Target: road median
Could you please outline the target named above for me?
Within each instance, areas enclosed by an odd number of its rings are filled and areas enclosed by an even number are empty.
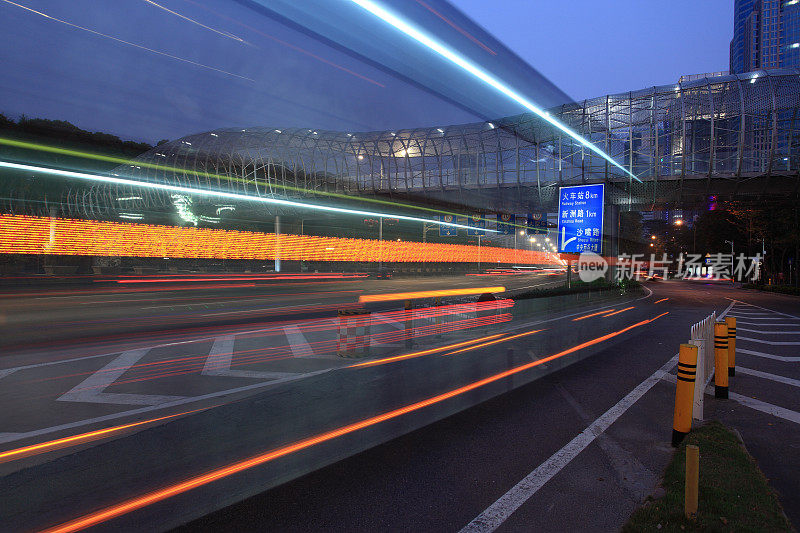
[[[720,423],[712,421],[692,431],[677,449],[665,472],[662,484],[664,495],[657,499],[650,498],[634,513],[623,528],[623,532],[650,531],[794,531],[768,481],[735,433]],[[687,445],[697,445],[700,451],[698,512],[694,520],[684,517],[685,458]]]

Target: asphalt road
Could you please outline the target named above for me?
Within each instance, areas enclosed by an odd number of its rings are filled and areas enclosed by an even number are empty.
[[[382,279],[356,277],[346,274],[308,274],[309,279],[290,274],[284,279],[252,279],[245,275],[229,278],[224,275],[173,276],[177,281],[153,282],[164,277],[135,277],[78,285],[63,284],[42,288],[21,287],[15,290],[6,289],[0,292],[0,345],[6,353],[52,350],[63,350],[67,345],[78,344],[84,349],[89,345],[133,343],[143,337],[148,343],[156,339],[169,340],[178,335],[198,335],[228,325],[252,325],[290,319],[300,320],[316,316],[329,316],[341,307],[357,305],[359,296],[369,294],[478,287],[500,283],[510,290],[522,290],[562,283],[565,277],[548,271],[514,276],[453,276]]]
[[[734,297],[773,304],[782,298],[735,290],[723,285],[664,282],[650,285],[654,294],[546,307],[517,303],[511,320],[494,325],[465,327],[439,338],[419,339],[411,351],[396,341],[397,328],[390,319],[377,333],[388,337],[369,359],[384,363],[352,368],[353,361],[317,353],[332,329],[301,330],[314,356],[298,353],[297,332],[282,324],[247,333],[213,330],[214,336],[159,346],[143,354],[139,339],[123,353],[29,368],[0,375],[0,401],[9,406],[3,421],[0,452],[104,427],[208,408],[69,447],[18,457],[1,465],[0,490],[7,510],[5,524],[12,529],[36,529],[128,502],[132,498],[209,474],[214,479],[98,522],[98,528],[112,530],[155,530],[177,525],[203,512],[252,497],[185,526],[187,530],[373,531],[378,530],[459,531],[488,508],[504,516],[499,530],[617,530],[636,505],[651,492],[669,458],[673,384],[657,378],[613,420],[605,431],[594,431],[583,449],[573,447],[591,424],[615,409],[670,359],[688,335],[689,326],[712,312],[728,309]],[[203,374],[215,349],[232,353],[234,363],[255,350],[279,350],[291,355],[220,367],[217,359],[211,370],[242,370],[257,374]],[[532,472],[544,481],[531,497],[524,498],[510,514],[507,502],[492,504]],[[783,495],[800,476],[781,471],[781,448],[773,458]],[[771,400],[795,412],[799,408],[789,390]],[[163,369],[188,358],[196,362],[173,373]],[[780,431],[793,438],[796,425],[782,423]],[[798,308],[795,299],[784,299],[784,313]],[[233,464],[242,469],[215,478]],[[760,386],[736,377],[742,388]],[[429,351],[440,344],[453,344],[449,350]],[[279,456],[263,458],[268,451],[282,450]],[[568,460],[552,460],[566,449]],[[38,357],[34,350],[14,357]]]
[[[800,318],[800,301],[795,298],[731,289],[725,285],[669,282],[650,285],[655,295],[637,307],[628,320],[649,316],[657,309],[671,314],[606,346],[591,357],[472,408],[188,524],[179,531],[459,531],[531,473],[544,464],[674,355],[679,342],[685,342],[691,324],[713,311],[724,311],[734,298]],[[497,531],[617,531],[646,495],[657,493],[656,485],[672,453],[669,443],[675,385],[661,380],[608,429],[555,474],[499,526]],[[707,397],[706,418],[720,419],[738,429],[778,494],[794,526],[800,525],[800,424],[734,403]],[[796,381],[793,386],[744,374],[742,369],[760,369],[796,380],[800,379],[798,362],[772,360],[739,352],[737,363],[741,368],[731,383],[731,391],[800,412]],[[741,332],[754,307],[733,306],[731,316],[739,316],[740,335],[794,344],[771,346],[769,352],[796,356],[800,335],[800,320],[764,312],[765,317],[779,318],[790,326],[756,326],[762,333]],[[766,345],[739,339],[739,348],[746,349]],[[765,330],[793,332],[771,337]]]

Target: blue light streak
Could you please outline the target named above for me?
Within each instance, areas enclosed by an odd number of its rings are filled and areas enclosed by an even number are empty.
[[[521,105],[597,154],[632,178],[641,183],[641,180],[617,162],[602,150],[552,117],[545,111],[492,75],[429,35],[372,0],[350,0],[367,11],[461,68]]]
[[[468,225],[453,223],[448,223],[432,219],[395,214],[349,209],[323,205],[309,204],[288,200],[253,196],[228,192],[157,183],[147,182],[124,178],[98,175],[37,166],[0,161],[0,168],[44,173],[62,177],[152,189],[178,193],[208,196],[267,204],[343,214],[384,218],[393,218],[407,221],[418,222],[465,229],[471,229]],[[486,229],[487,232],[497,233],[496,230]]]

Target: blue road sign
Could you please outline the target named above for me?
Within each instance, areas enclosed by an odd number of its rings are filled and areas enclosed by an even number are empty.
[[[516,231],[515,226],[515,215],[513,214],[501,213],[503,214],[497,214],[497,231],[502,235],[512,235]]]
[[[604,188],[603,184],[561,187],[559,191],[558,238],[559,243],[558,250],[563,253],[579,253],[585,251],[591,251],[602,254]]]
[[[539,213],[528,213],[526,222],[527,230],[527,235],[539,235],[548,233],[547,218],[546,213],[537,212]]]
[[[442,225],[440,223],[439,228],[439,236],[458,236],[458,228],[455,227]],[[439,221],[443,223],[451,224],[456,223],[455,216],[453,215],[439,215]]]
[[[467,236],[481,236],[485,235],[486,222],[484,217],[479,214],[475,214],[468,217],[468,225]]]

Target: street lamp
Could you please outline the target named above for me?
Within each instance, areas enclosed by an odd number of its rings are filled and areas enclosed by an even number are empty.
[[[725,240],[724,242],[731,245],[731,276],[732,284],[734,281],[734,244],[733,240]]]

